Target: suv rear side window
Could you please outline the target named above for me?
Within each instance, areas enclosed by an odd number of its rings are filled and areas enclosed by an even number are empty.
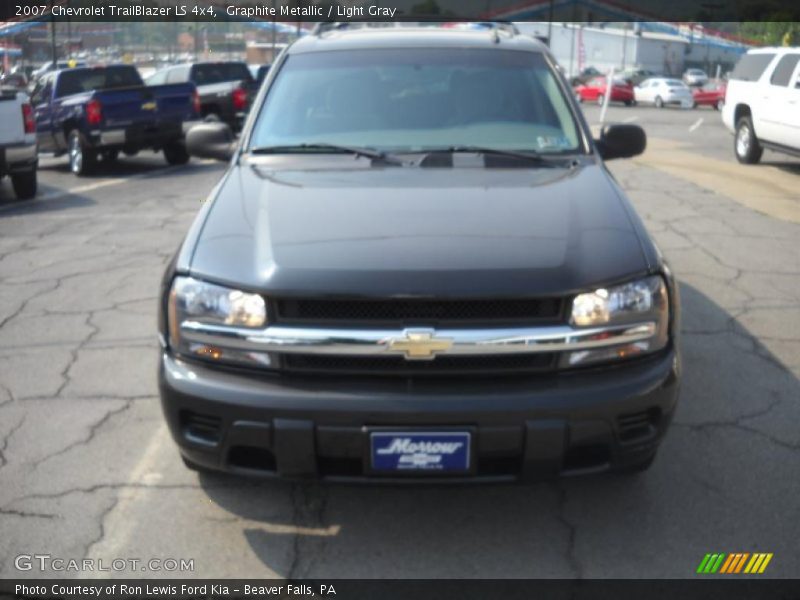
[[[800,54],[787,54],[781,58],[775,68],[770,80],[770,84],[778,86],[788,86],[792,75],[798,62],[800,59]]]
[[[252,81],[252,75],[247,67],[244,63],[205,63],[195,65],[192,70],[192,81],[198,85],[212,84],[239,80]]]
[[[744,55],[734,69],[730,76],[730,80],[751,81],[757,81],[761,76],[766,68],[775,56],[775,53],[760,53],[756,54],[750,54]]]
[[[180,83],[184,83],[188,81],[190,66],[179,66],[173,68],[168,71],[166,79],[166,83],[171,84]]]
[[[159,71],[149,76],[145,81],[147,85],[163,85],[166,81],[167,71]]]

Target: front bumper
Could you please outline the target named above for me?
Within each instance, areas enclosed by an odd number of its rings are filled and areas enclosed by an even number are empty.
[[[255,476],[379,482],[409,481],[409,477],[370,476],[368,461],[368,439],[371,428],[459,430],[472,432],[475,446],[472,475],[450,477],[422,475],[412,481],[507,481],[534,480],[632,467],[652,457],[671,420],[677,401],[680,364],[678,353],[671,348],[657,355],[628,364],[539,377],[418,379],[305,377],[272,375],[220,369],[175,358],[167,351],[162,351],[159,377],[162,406],[170,429],[184,457],[205,468]]]

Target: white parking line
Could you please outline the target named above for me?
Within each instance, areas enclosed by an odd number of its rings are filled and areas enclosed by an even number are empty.
[[[161,479],[161,474],[154,470],[159,456],[170,439],[168,435],[166,426],[162,423],[148,442],[140,458],[127,478],[127,484],[132,487],[119,490],[117,503],[112,511],[104,517],[104,521],[101,525],[111,534],[90,546],[87,550],[87,557],[116,556],[124,549],[137,526],[136,522],[132,519],[127,518],[128,509],[147,492],[147,486],[156,483]],[[113,528],[106,523],[106,519],[116,519]],[[108,551],[101,554],[95,552],[98,546]],[[123,515],[123,519],[119,519],[118,515]]]
[[[704,120],[703,118],[699,118],[694,124],[689,127],[689,132],[692,132],[699,128],[701,124],[702,124]]]
[[[47,193],[37,195],[32,201],[15,202],[11,202],[5,205],[0,205],[0,213],[10,210],[17,209],[29,202],[47,201],[75,194],[79,194],[110,186],[113,186],[140,179],[146,179],[156,174],[160,175],[183,167],[181,165],[160,167],[150,171],[132,175],[127,177],[104,179],[67,189],[57,189]],[[208,159],[194,161],[198,164],[214,164],[216,161]]]
[[[637,116],[632,116],[623,120],[623,123],[631,123],[636,121],[640,118]]]

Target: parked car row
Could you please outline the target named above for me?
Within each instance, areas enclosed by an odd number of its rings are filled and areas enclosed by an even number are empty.
[[[703,106],[710,106],[719,110],[724,104],[726,86],[724,82],[711,82],[702,87],[691,88],[678,79],[659,77],[651,77],[634,86],[628,78],[620,74],[614,76],[610,91],[606,76],[596,76],[583,83],[579,83],[573,87],[577,102],[596,102],[602,105],[608,95],[611,102],[619,102],[629,106],[639,103],[651,104],[659,108],[672,105],[688,108]]]
[[[9,175],[18,199],[32,198],[36,192],[36,172],[38,151],[67,156],[71,173],[80,176],[89,174],[102,165],[115,162],[121,153],[131,157],[144,150],[161,151],[170,165],[185,164],[189,159],[185,144],[185,135],[189,128],[201,120],[225,122],[234,131],[240,130],[252,100],[270,65],[256,65],[252,74],[249,66],[242,62],[200,62],[169,66],[152,74],[145,83],[135,66],[124,64],[90,66],[74,61],[60,61],[55,66],[48,62],[32,73],[35,81],[32,85],[21,68],[7,73],[0,80],[0,121],[11,126],[0,129],[0,178]]]

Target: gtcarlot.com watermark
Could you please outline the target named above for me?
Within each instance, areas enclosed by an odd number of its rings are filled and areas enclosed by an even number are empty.
[[[87,558],[79,559],[58,557],[47,554],[20,554],[14,558],[14,566],[19,571],[62,572],[74,572],[78,573],[101,572],[194,572],[194,559],[174,558],[155,558],[145,559],[135,558],[91,559]]]

